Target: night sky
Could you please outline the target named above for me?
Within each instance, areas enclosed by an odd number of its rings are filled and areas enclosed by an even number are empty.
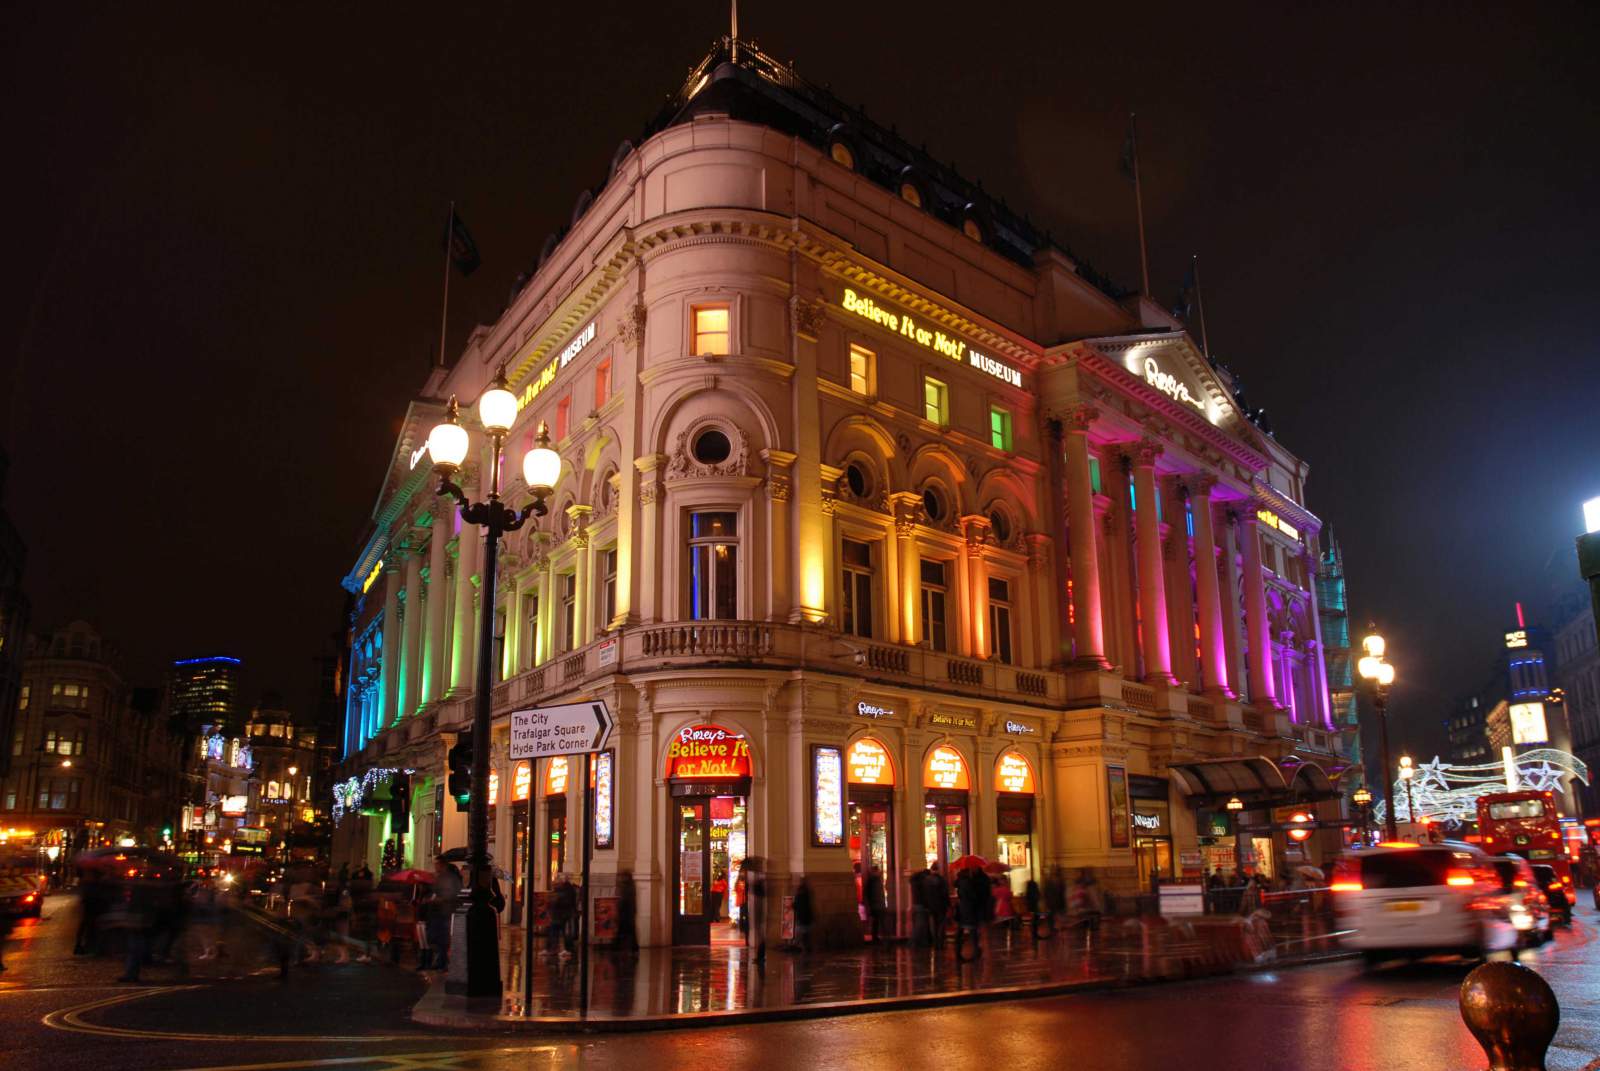
[[[247,661],[248,683],[308,704],[358,546],[407,401],[419,390],[437,344],[443,215],[454,197],[483,251],[483,268],[452,286],[451,354],[474,322],[489,322],[574,203],[726,28],[725,6],[510,4],[493,16],[395,5],[126,5],[111,16],[71,3],[13,7],[0,49],[8,243],[0,285],[6,401],[0,424],[13,463],[7,501],[29,545],[27,584],[39,628],[87,617],[120,648],[130,678],[154,684],[170,657],[225,652]],[[1139,283],[1131,195],[1116,169],[1129,109],[1139,112],[1154,292],[1170,303],[1192,253],[1200,253],[1210,344],[1312,471],[1308,507],[1331,523],[1346,548],[1353,615],[1383,623],[1397,668],[1397,746],[1429,747],[1449,699],[1485,679],[1516,599],[1543,606],[1572,573],[1580,500],[1600,493],[1594,316],[1600,246],[1594,5],[1342,5],[1323,14],[1299,5],[1057,5],[775,4],[746,0],[741,32],[1041,221],[1085,259],[1131,288]]]

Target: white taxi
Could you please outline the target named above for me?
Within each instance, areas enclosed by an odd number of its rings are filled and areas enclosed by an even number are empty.
[[[1370,966],[1394,958],[1450,953],[1475,958],[1516,947],[1519,937],[1504,909],[1500,878],[1486,853],[1469,844],[1446,841],[1435,845],[1393,841],[1345,853],[1336,864],[1330,885],[1341,927],[1349,931],[1343,939],[1346,946],[1360,951]]]

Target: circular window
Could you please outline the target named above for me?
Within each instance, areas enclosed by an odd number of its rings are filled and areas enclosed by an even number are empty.
[[[945,507],[942,497],[936,488],[930,486],[923,491],[923,504],[925,513],[931,521],[937,522],[943,519],[945,512]]]
[[[983,232],[981,227],[975,219],[968,217],[962,222],[962,230],[965,235],[973,240],[981,243],[984,238]]]
[[[712,465],[719,464],[727,460],[731,453],[731,444],[727,436],[719,430],[709,429],[699,434],[694,441],[692,449],[695,459],[702,464]]]
[[[836,140],[830,147],[830,155],[834,162],[848,169],[854,170],[855,166],[854,156],[849,146],[842,142]]]
[[[852,462],[846,468],[845,477],[847,486],[852,495],[862,499],[869,493],[871,486],[870,480],[863,466],[857,462]]]
[[[923,199],[920,191],[914,183],[907,181],[902,183],[899,192],[903,200],[915,207],[919,208],[923,207]]]
[[[1005,514],[996,508],[989,515],[992,532],[998,541],[1003,543],[1009,541],[1011,532],[1010,523]]]

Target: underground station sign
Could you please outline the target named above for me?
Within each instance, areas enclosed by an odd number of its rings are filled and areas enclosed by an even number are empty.
[[[561,755],[572,755],[601,750],[609,740],[614,721],[605,702],[600,700],[535,708],[511,712],[510,757],[514,760],[535,759]]]

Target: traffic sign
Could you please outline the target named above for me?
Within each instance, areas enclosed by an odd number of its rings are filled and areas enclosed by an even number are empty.
[[[563,755],[573,755],[602,750],[609,740],[615,722],[604,700],[594,700],[585,702],[533,708],[511,712],[510,758],[514,760],[533,759]]]

